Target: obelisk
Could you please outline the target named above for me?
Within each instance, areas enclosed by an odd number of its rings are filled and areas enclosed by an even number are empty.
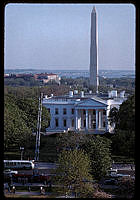
[[[98,77],[98,38],[97,21],[97,15],[95,7],[94,6],[91,14],[91,36],[90,53],[90,84],[91,86],[95,86],[96,88],[96,93],[98,93],[98,88],[99,84]]]

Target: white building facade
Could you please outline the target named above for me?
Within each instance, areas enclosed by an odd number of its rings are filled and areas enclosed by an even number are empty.
[[[43,100],[43,106],[45,106],[48,110],[51,116],[51,121],[50,119],[49,125],[46,129],[46,132],[61,132],[72,131],[97,134],[103,134],[103,133],[112,131],[112,128],[108,121],[108,117],[110,109],[111,109],[114,103],[114,107],[118,106],[123,102],[115,101],[117,102],[112,101],[104,100],[92,94],[88,94],[84,95],[84,91],[79,94],[78,95],[76,91],[73,95],[73,91],[69,91],[69,95],[61,96],[55,96],[51,95],[51,97],[44,96],[46,97]]]

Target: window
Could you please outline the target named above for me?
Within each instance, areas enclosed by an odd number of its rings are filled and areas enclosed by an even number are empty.
[[[50,108],[47,108],[47,110],[50,114]]]
[[[84,129],[86,126],[86,119],[84,119]]]
[[[72,107],[71,114],[74,114],[74,109]]]
[[[65,118],[63,121],[64,128],[65,126],[66,128],[67,123],[65,122],[67,122]]]
[[[93,115],[97,114],[96,113],[95,109],[94,111],[93,109]]]
[[[74,119],[72,119],[72,127],[74,127]]]
[[[55,121],[55,125],[57,128],[59,124],[58,123],[58,118],[56,118]]]
[[[63,113],[64,115],[67,114],[67,111],[65,107],[63,110]]]
[[[55,108],[55,113],[57,116],[58,112],[58,108]]]

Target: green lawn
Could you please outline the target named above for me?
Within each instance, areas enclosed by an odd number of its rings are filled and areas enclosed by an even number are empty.
[[[57,160],[56,143],[56,135],[48,136],[41,135],[40,146],[40,161],[53,162],[55,162]],[[15,147],[11,148],[8,148],[10,149],[6,152],[4,152],[4,159],[10,159],[8,160],[15,159],[21,159],[21,153],[19,148]],[[31,147],[25,149],[23,155],[23,159],[27,160],[30,156],[30,159],[34,159],[35,153],[35,140],[33,140],[34,144],[32,142]]]

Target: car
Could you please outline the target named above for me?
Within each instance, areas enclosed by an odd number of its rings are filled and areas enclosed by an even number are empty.
[[[116,185],[117,183],[118,182],[114,179],[107,179],[109,180],[105,180],[104,183],[106,185]]]
[[[5,170],[4,169],[4,174],[7,175],[18,174],[18,171],[14,171],[9,169]]]

